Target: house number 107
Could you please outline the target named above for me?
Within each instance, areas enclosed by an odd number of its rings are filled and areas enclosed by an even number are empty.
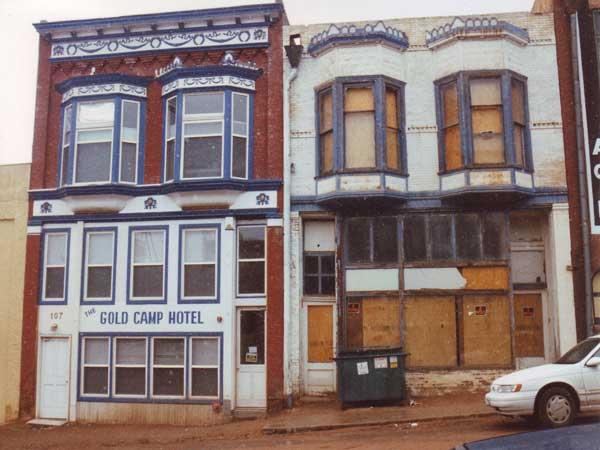
[[[54,320],[62,319],[63,313],[64,312],[52,312],[54,313],[50,313],[50,317],[53,321]]]

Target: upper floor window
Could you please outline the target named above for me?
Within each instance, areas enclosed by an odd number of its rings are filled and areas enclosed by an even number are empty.
[[[160,302],[166,302],[166,275],[168,228],[164,226],[149,227],[130,228],[130,240],[129,294],[128,301],[137,302],[137,301]]]
[[[325,176],[336,172],[377,171],[388,171],[404,173],[406,169],[403,104],[403,84],[383,77],[363,77],[359,79],[351,78],[340,78],[318,94],[318,142],[320,166],[320,175]]]
[[[443,172],[467,168],[490,167],[515,167],[531,171],[530,141],[528,125],[527,96],[525,78],[508,71],[475,73],[464,72],[437,82],[438,102],[439,106],[438,119],[440,154],[440,167]]]
[[[43,271],[42,292],[41,301],[49,303],[61,303],[66,302],[66,298],[68,271],[69,233],[67,230],[54,230],[44,233],[43,240]]]

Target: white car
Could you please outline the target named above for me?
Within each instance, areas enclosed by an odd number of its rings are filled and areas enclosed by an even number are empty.
[[[553,364],[549,364],[517,371],[497,379],[493,382],[490,392],[485,397],[486,404],[494,408],[501,414],[511,416],[534,416],[544,425],[550,427],[559,427],[571,424],[576,415],[600,411],[600,334],[579,343]]]

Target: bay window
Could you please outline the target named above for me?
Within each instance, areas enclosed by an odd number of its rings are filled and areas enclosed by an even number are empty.
[[[436,82],[438,99],[438,121],[440,156],[440,169],[444,172],[472,168],[512,167],[531,171],[530,142],[528,123],[527,94],[524,78],[509,71],[463,72]]]
[[[111,182],[111,168],[115,109],[113,101],[98,101],[96,102],[84,102],[77,105],[74,183],[104,182]]]

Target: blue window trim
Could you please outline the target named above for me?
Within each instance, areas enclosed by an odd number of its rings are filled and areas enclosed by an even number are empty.
[[[179,225],[178,264],[178,304],[220,304],[221,265],[221,225],[218,223],[212,223],[210,224],[183,224]],[[216,283],[215,298],[184,298],[183,292],[184,286],[184,263],[183,258],[184,232],[187,230],[216,230]]]
[[[135,226],[129,227],[128,236],[127,267],[127,278],[126,303],[133,305],[166,304],[168,297],[168,283],[169,249],[169,225],[149,225],[147,226]],[[133,238],[133,233],[136,231],[165,231],[164,252],[164,264],[163,289],[163,297],[154,299],[139,299],[139,300],[132,298],[132,286],[131,284],[133,279],[132,274],[133,269],[132,258],[133,254],[132,250]]]
[[[40,266],[39,281],[38,281],[40,288],[39,287],[38,305],[68,305],[69,274],[70,258],[70,240],[71,232],[70,228],[53,228],[49,229],[44,229],[41,231],[40,244]],[[63,234],[63,233],[67,235],[67,244],[65,266],[64,289],[64,299],[55,301],[45,299],[45,275],[46,269],[45,264],[46,238],[48,234]]]
[[[110,332],[81,332],[79,336],[77,374],[77,402],[138,403],[177,404],[213,404],[217,402],[223,405],[223,362],[224,332],[218,332]],[[184,366],[185,398],[168,398],[152,397],[151,390],[151,374],[152,366],[151,362],[152,348],[151,342],[153,337],[179,337],[185,339],[186,356]],[[138,397],[121,397],[113,395],[113,378],[114,360],[113,356],[115,351],[113,343],[115,337],[143,337],[147,338],[146,371],[146,395]],[[191,366],[191,340],[195,337],[217,337],[219,341],[219,394],[217,399],[197,399],[191,398],[189,374]],[[83,346],[83,339],[88,337],[109,338],[108,396],[83,395],[83,356],[82,352]]]
[[[381,75],[338,77],[331,82],[315,88],[315,118],[316,140],[316,178],[326,177],[337,174],[371,174],[376,173],[383,174],[387,173],[402,176],[408,176],[407,163],[405,114],[405,82]],[[376,167],[372,168],[349,169],[345,168],[345,143],[344,120],[344,89],[349,86],[362,86],[372,86],[374,96],[375,112],[375,137]],[[325,173],[321,172],[320,132],[320,101],[322,94],[332,92],[333,114],[333,171]],[[399,128],[398,145],[400,170],[387,168],[386,147],[386,91],[388,87],[395,89],[397,93],[398,124]]]
[[[115,305],[115,289],[117,262],[118,236],[118,227],[92,227],[90,228],[84,228],[83,241],[81,282],[80,305]],[[86,286],[86,275],[87,263],[86,259],[88,250],[87,245],[87,235],[94,232],[113,232],[113,260],[111,282],[111,298],[103,300],[85,300]]]
[[[213,87],[176,90],[163,97],[163,126],[161,183],[186,183],[204,181],[227,182],[232,180],[237,181],[247,182],[253,179],[253,175],[254,113],[254,92],[232,87],[224,86],[222,87]],[[204,93],[205,92],[222,92],[224,96],[224,128],[222,144],[222,176],[218,177],[192,178],[182,178],[183,132],[183,107],[185,94]],[[232,151],[232,100],[234,92],[247,95],[249,104],[248,111],[249,115],[248,122],[248,139],[246,160],[247,172],[247,178],[231,177],[231,171],[232,161],[231,157]],[[167,101],[176,97],[177,108],[176,113],[176,130],[174,164],[174,179],[166,181],[167,146],[166,141]]]
[[[534,172],[532,153],[528,92],[527,77],[510,70],[481,70],[479,71],[462,71],[435,81],[434,86],[438,135],[438,146],[439,174],[445,174],[467,170],[506,168],[513,168],[530,173]],[[505,157],[505,163],[499,164],[474,164],[473,159],[474,148],[470,107],[471,101],[470,96],[469,81],[474,78],[498,78],[501,82],[501,92],[503,116],[503,137]],[[457,84],[458,101],[461,143],[462,167],[446,171],[445,164],[445,149],[443,125],[443,103],[441,87],[453,81]],[[524,138],[524,161],[523,166],[516,164],[515,148],[513,139],[514,127],[512,117],[512,101],[511,84],[513,80],[523,84],[525,117]]]
[[[73,97],[61,105],[61,133],[59,141],[58,160],[57,186],[80,186],[102,184],[112,184],[139,185],[144,183],[144,166],[146,119],[146,99],[123,94],[105,95],[79,97]],[[113,101],[115,108],[113,127],[111,168],[109,181],[96,183],[74,183],[75,146],[77,134],[76,125],[77,121],[78,105],[82,103],[94,102],[97,101]],[[120,132],[122,120],[121,111],[123,101],[129,101],[138,103],[140,112],[138,136],[138,163],[136,169],[136,183],[123,182],[119,181],[120,161]],[[72,106],[71,121],[71,133],[69,141],[69,147],[67,177],[66,184],[61,178],[63,140],[62,134],[65,110],[68,106]]]

